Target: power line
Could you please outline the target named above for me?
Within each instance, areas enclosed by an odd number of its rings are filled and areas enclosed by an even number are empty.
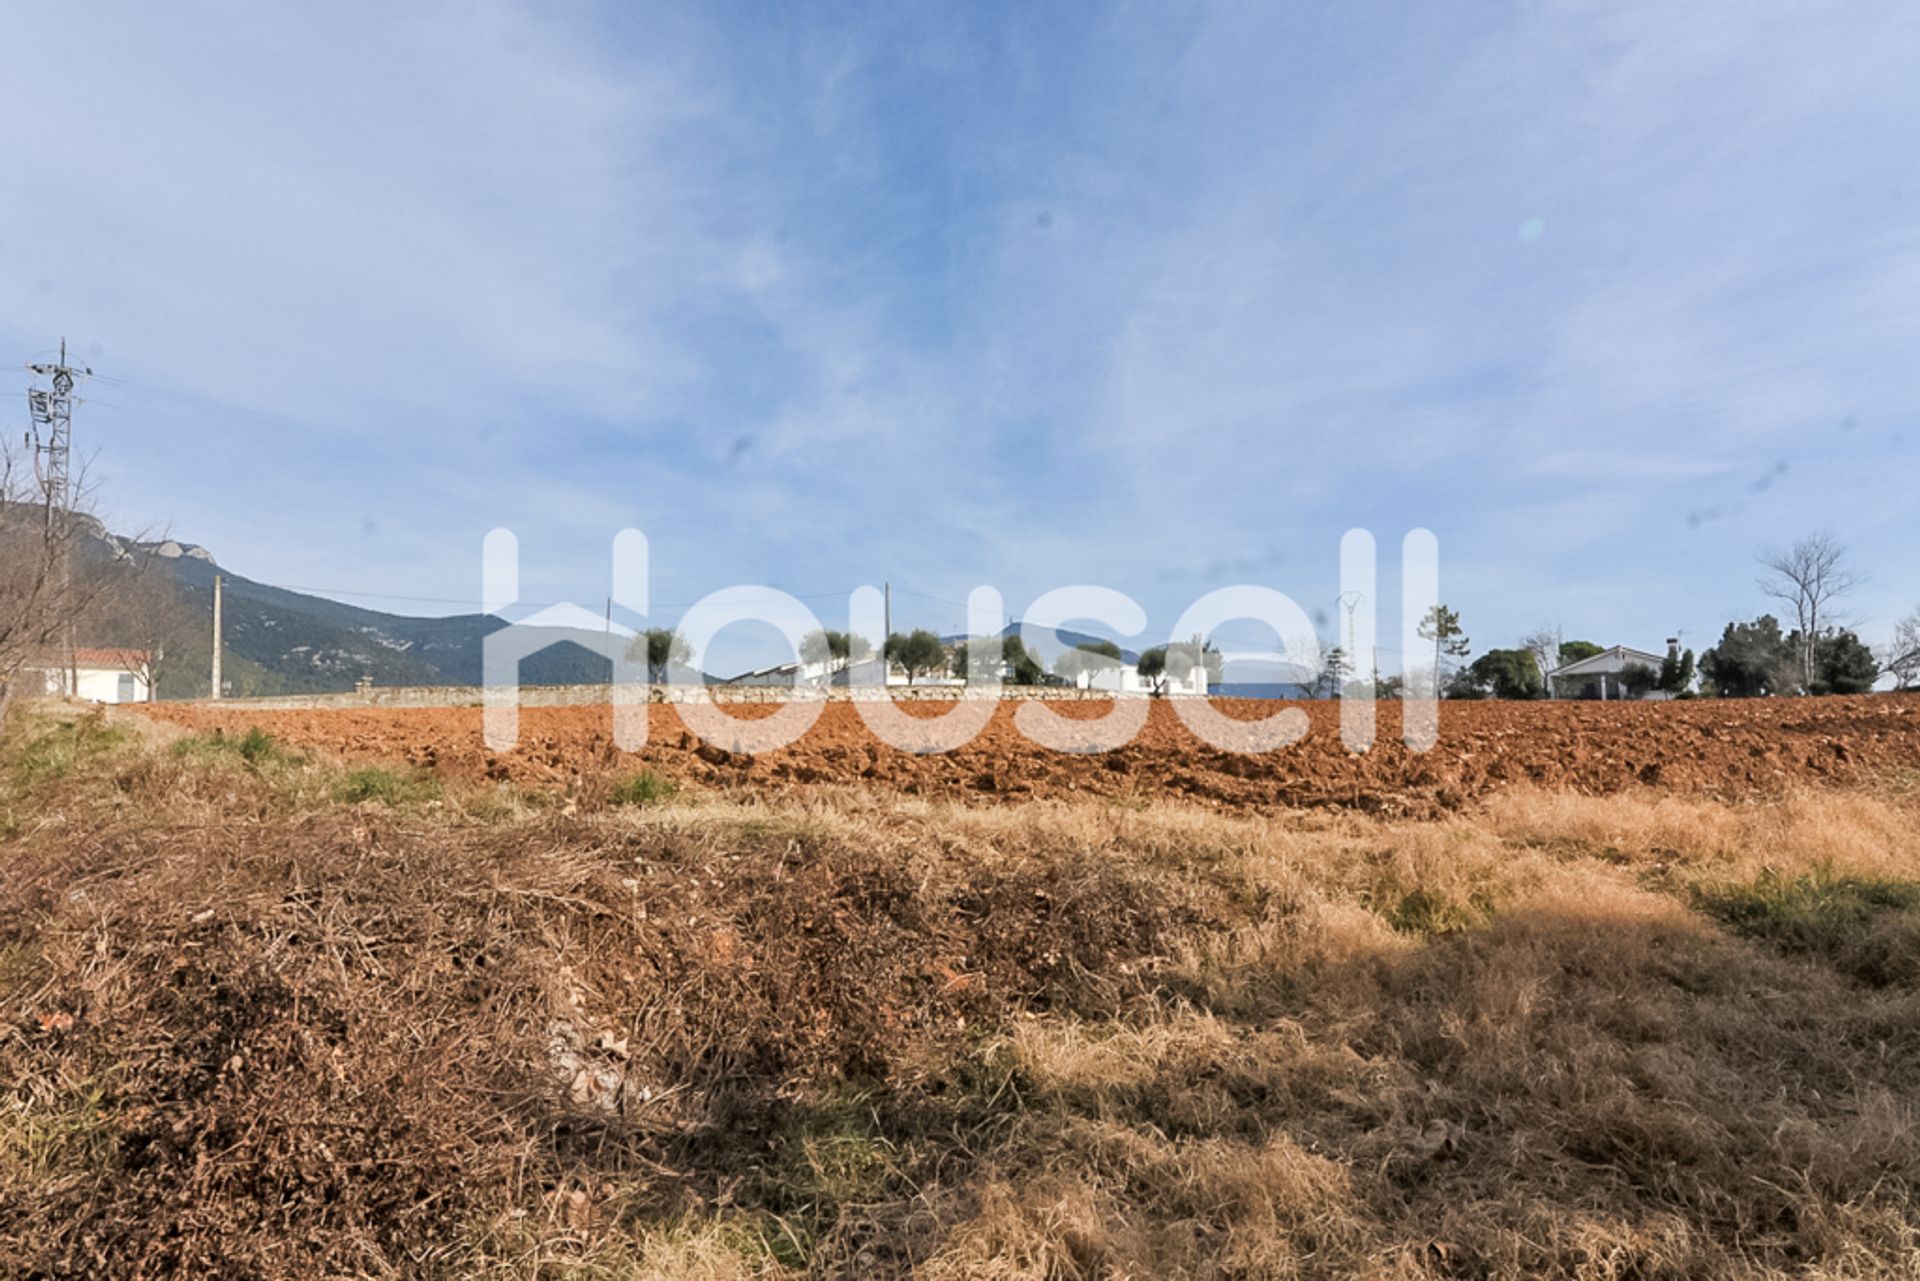
[[[175,387],[164,387],[106,375],[95,375],[95,381],[117,390],[132,392],[139,396],[155,397],[176,402],[212,408],[231,414],[277,424],[299,421],[290,414],[245,405],[206,394]],[[87,403],[97,404],[127,413],[141,412],[139,407],[93,399]],[[172,412],[163,408],[157,412]]]
[[[1256,639],[1216,633],[1208,638],[1211,642],[1245,650],[1272,650],[1277,654],[1283,644],[1277,636]],[[895,585],[892,591],[920,599],[964,609],[968,607],[967,603]],[[1382,653],[1399,654],[1399,650],[1387,647],[1375,647]]]
[[[902,594],[936,603],[944,604],[963,609],[969,608],[970,603],[937,596],[903,587],[893,588]]]
[[[379,592],[309,585],[256,583],[256,587],[272,590],[306,594],[323,597],[345,597],[402,601],[417,604],[443,604],[475,607],[477,612],[483,612],[484,601],[473,598],[451,598]],[[803,601],[844,598],[851,592],[824,592],[809,594],[784,594]],[[535,601],[517,600],[511,603],[517,607],[544,608],[576,603],[565,601]],[[687,609],[700,602],[694,601],[678,602],[653,602],[652,609]],[[769,595],[758,598],[764,602],[781,598]]]

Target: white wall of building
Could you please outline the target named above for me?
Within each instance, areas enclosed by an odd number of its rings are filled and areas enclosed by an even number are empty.
[[[84,701],[109,704],[144,702],[149,698],[149,685],[144,674],[116,668],[95,667],[83,665],[78,668],[76,686],[69,692],[67,672],[55,670],[41,672],[44,693],[50,696],[72,696]]]
[[[745,674],[730,683],[752,686],[843,685],[857,683],[852,671],[832,671],[826,663],[793,663],[761,672]],[[1146,696],[1156,693],[1155,684],[1141,677],[1133,665],[1128,664],[1079,676],[1077,687],[1098,693]],[[1205,696],[1208,688],[1205,666],[1197,666],[1182,679],[1167,675],[1159,692],[1172,696]],[[917,676],[911,683],[913,688],[964,688],[965,682],[957,677],[937,674]],[[851,665],[859,670],[858,683],[870,682],[880,661],[871,657]],[[889,669],[885,684],[890,688],[908,688],[910,683],[905,673]],[[1010,678],[1011,673],[1003,670],[1003,678]]]
[[[1156,693],[1156,682],[1143,678],[1134,666],[1123,665],[1092,672],[1081,673],[1075,682],[1079,688],[1112,694],[1146,696]],[[1204,696],[1207,692],[1207,675],[1204,665],[1197,665],[1183,677],[1176,677],[1171,673],[1166,673],[1158,684],[1158,691],[1169,696]]]
[[[1549,676],[1554,698],[1568,700],[1595,698],[1612,701],[1632,698],[1620,678],[1629,666],[1648,667],[1657,674],[1663,660],[1656,655],[1623,647],[1614,647],[1599,654],[1561,667]],[[1650,690],[1640,696],[1641,701],[1659,701],[1672,697],[1663,691]]]

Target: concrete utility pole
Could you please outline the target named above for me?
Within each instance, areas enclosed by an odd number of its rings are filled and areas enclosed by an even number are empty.
[[[881,659],[882,689],[887,685],[890,672],[890,659],[884,652],[892,635],[891,616],[891,594],[890,583],[883,583],[884,609],[883,636],[881,646]]]
[[[59,559],[55,570],[57,595],[67,616],[63,626],[63,667],[68,694],[78,689],[73,624],[68,596],[71,590],[71,531],[68,525],[73,498],[70,466],[73,393],[78,378],[91,375],[90,367],[68,365],[65,338],[62,338],[58,363],[30,363],[27,367],[35,379],[48,378],[50,387],[31,387],[28,392],[32,428],[29,439],[37,479],[43,494],[46,539],[49,546],[59,546]]]
[[[213,586],[213,632],[211,678],[211,698],[218,701],[222,696],[222,652],[223,648],[222,609],[223,584],[221,575],[215,574]]]

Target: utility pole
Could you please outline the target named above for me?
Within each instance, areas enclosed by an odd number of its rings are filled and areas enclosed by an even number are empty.
[[[62,613],[63,670],[70,695],[78,689],[71,603],[71,506],[73,499],[71,473],[71,430],[73,394],[77,378],[91,375],[91,368],[68,365],[66,339],[62,338],[58,363],[30,363],[27,367],[35,379],[48,378],[50,387],[31,386],[28,392],[31,426],[28,443],[43,496],[45,525],[43,537],[49,550],[57,549],[57,562],[53,567],[56,600]]]
[[[213,586],[213,634],[211,680],[211,698],[218,701],[222,696],[222,657],[223,643],[222,620],[222,576],[215,574]]]
[[[884,609],[883,636],[881,646],[881,686],[884,691],[890,674],[890,660],[885,651],[892,634],[891,617],[891,593],[890,582],[883,583]]]

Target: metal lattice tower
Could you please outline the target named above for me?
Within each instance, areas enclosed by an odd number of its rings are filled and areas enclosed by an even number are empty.
[[[1358,606],[1366,600],[1365,593],[1355,590],[1350,590],[1341,594],[1337,599],[1346,611],[1347,621],[1346,639],[1344,647],[1349,675],[1358,670],[1358,656],[1355,652],[1356,637],[1355,616]],[[1374,662],[1375,671],[1373,675],[1377,678],[1377,653]]]
[[[57,364],[37,363],[26,366],[36,380],[48,379],[49,387],[31,386],[28,395],[32,426],[28,444],[32,451],[36,476],[42,493],[49,523],[70,509],[72,500],[71,445],[73,391],[78,377],[90,375],[90,369],[68,365],[64,338]]]
[[[69,366],[63,338],[58,364],[34,363],[26,366],[36,381],[28,390],[31,425],[28,440],[44,502],[46,545],[57,555],[55,590],[61,609],[66,610],[72,589],[71,532],[69,518],[74,497],[71,469],[73,392],[78,378],[92,374],[90,368]],[[69,615],[60,630],[65,691],[70,694],[78,687],[73,619]],[[37,385],[44,378],[50,386]]]

